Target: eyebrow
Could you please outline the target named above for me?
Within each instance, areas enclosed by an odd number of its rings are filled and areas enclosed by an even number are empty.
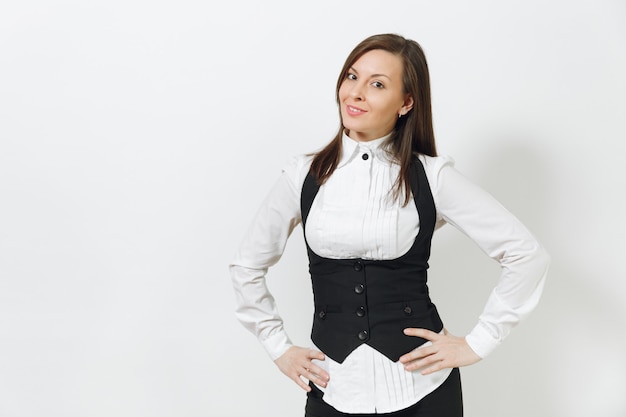
[[[391,80],[391,79],[392,78],[385,74],[373,74],[369,77],[372,78],[381,77],[385,77]],[[358,71],[353,67],[350,67],[350,69],[358,75]]]

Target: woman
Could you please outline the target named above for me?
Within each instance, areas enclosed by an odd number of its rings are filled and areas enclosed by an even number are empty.
[[[434,416],[454,417],[463,415],[459,367],[473,364],[488,355],[538,302],[549,262],[547,254],[525,227],[488,194],[465,179],[453,166],[452,158],[437,156],[432,124],[428,68],[423,52],[416,42],[391,33],[367,37],[350,53],[338,78],[336,96],[342,125],[333,140],[318,153],[293,158],[266,199],[229,267],[238,302],[237,318],[256,335],[281,371],[307,391],[306,417],[322,417],[353,415]],[[502,266],[501,276],[473,330],[465,338],[449,335],[427,293],[426,274],[433,231],[448,222],[470,237]],[[287,336],[264,278],[268,268],[279,260],[291,232],[299,223],[303,224],[313,286],[315,311],[311,347],[294,346]]]

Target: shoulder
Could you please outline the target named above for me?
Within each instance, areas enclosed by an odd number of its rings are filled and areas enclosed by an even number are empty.
[[[419,158],[423,165],[427,178],[432,189],[438,189],[442,173],[450,169],[454,169],[455,162],[452,156],[446,155],[435,156],[435,157],[424,155],[420,155]]]
[[[289,158],[282,169],[283,175],[285,175],[289,181],[296,190],[300,190],[309,171],[311,163],[314,157],[312,154],[301,154]]]

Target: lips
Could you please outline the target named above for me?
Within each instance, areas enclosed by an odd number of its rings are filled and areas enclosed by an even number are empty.
[[[354,106],[348,105],[346,107],[346,111],[348,115],[353,116],[358,116],[367,113],[367,111]]]

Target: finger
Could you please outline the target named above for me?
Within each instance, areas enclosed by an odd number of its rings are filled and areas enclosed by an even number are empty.
[[[302,379],[299,374],[294,377],[292,377],[292,380],[294,380],[294,382],[307,392],[309,392],[311,389],[309,385],[304,381]]]
[[[408,336],[420,337],[427,340],[432,341],[436,340],[439,336],[439,334],[434,332],[427,329],[419,328],[405,328],[404,330],[404,334]]]
[[[404,363],[406,370],[413,371],[423,368],[439,360],[438,356],[435,354],[434,354],[415,360]]]
[[[438,371],[446,367],[443,361],[436,361],[433,365],[423,370],[422,370],[421,374],[424,375],[428,375]]]
[[[433,364],[440,363],[442,358],[437,354],[433,354],[419,360],[413,361],[405,364],[405,370],[410,371],[414,371],[426,368]]]
[[[319,378],[320,382],[321,381],[327,382],[330,378],[329,375],[325,370],[318,366],[312,363],[311,363],[308,369],[310,373]]]
[[[437,352],[437,348],[431,345],[427,346],[419,347],[413,350],[402,356],[399,360],[401,363],[405,363],[417,360],[431,355]]]
[[[316,374],[313,370],[309,369],[306,369],[302,376],[303,377],[312,382],[320,386],[325,387],[327,386],[327,379],[325,379]]]
[[[325,355],[321,352],[317,350],[313,349],[309,349],[308,355],[307,355],[309,359],[325,360]]]

